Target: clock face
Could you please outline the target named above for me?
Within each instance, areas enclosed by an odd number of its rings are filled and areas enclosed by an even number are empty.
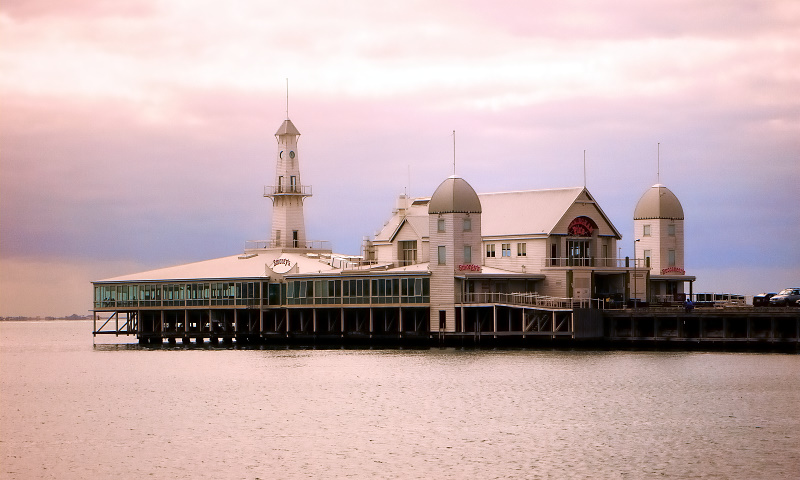
[[[289,154],[290,158],[294,159],[295,157],[295,153],[296,152],[292,151],[291,150]]]
[[[284,152],[282,151],[280,151],[279,155],[279,159],[280,157],[282,160]]]

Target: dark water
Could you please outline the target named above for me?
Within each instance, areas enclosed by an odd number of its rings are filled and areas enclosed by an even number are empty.
[[[3,323],[0,327],[0,478],[223,478],[631,478],[800,478],[800,356],[784,354],[525,351],[281,350],[92,348],[90,322]]]

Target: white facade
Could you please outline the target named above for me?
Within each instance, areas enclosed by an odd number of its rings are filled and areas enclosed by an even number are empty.
[[[305,248],[307,242],[305,229],[303,205],[305,198],[311,195],[311,187],[303,186],[300,175],[300,159],[298,147],[299,132],[289,119],[286,119],[275,134],[278,146],[276,156],[276,172],[274,185],[266,187],[264,195],[272,199],[273,209],[270,243],[273,247],[294,248]]]
[[[682,206],[677,197],[665,185],[657,184],[647,190],[638,201],[634,213],[634,231],[637,257],[643,259],[637,266],[641,271],[641,279],[637,279],[638,288],[635,297],[650,301],[671,300],[685,292],[684,283],[694,281],[694,277],[686,275],[684,248],[684,214]]]

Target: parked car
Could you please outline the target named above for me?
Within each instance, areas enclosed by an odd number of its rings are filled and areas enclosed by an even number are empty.
[[[766,307],[770,305],[769,300],[777,294],[775,293],[763,293],[756,295],[754,295],[753,300],[753,307]]]
[[[773,297],[769,300],[771,306],[797,306],[797,301],[800,300],[800,288],[786,288]]]

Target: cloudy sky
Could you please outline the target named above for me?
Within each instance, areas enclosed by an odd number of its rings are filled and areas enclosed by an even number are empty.
[[[800,2],[789,0],[634,1],[365,1],[4,0],[0,10],[0,315],[85,314],[91,307],[91,281],[157,267],[240,253],[245,240],[268,238],[271,203],[261,195],[274,176],[275,132],[286,115],[286,78],[289,82],[289,115],[300,131],[301,180],[315,189],[305,208],[308,237],[331,241],[335,251],[358,254],[361,239],[382,227],[398,194],[429,195],[452,170],[454,129],[458,172],[479,192],[582,186],[585,149],[588,187],[623,235],[622,256],[632,254],[632,212],[639,197],[657,180],[659,142],[661,180],[679,197],[686,213],[687,273],[699,277],[694,290],[752,294],[800,284]]]

